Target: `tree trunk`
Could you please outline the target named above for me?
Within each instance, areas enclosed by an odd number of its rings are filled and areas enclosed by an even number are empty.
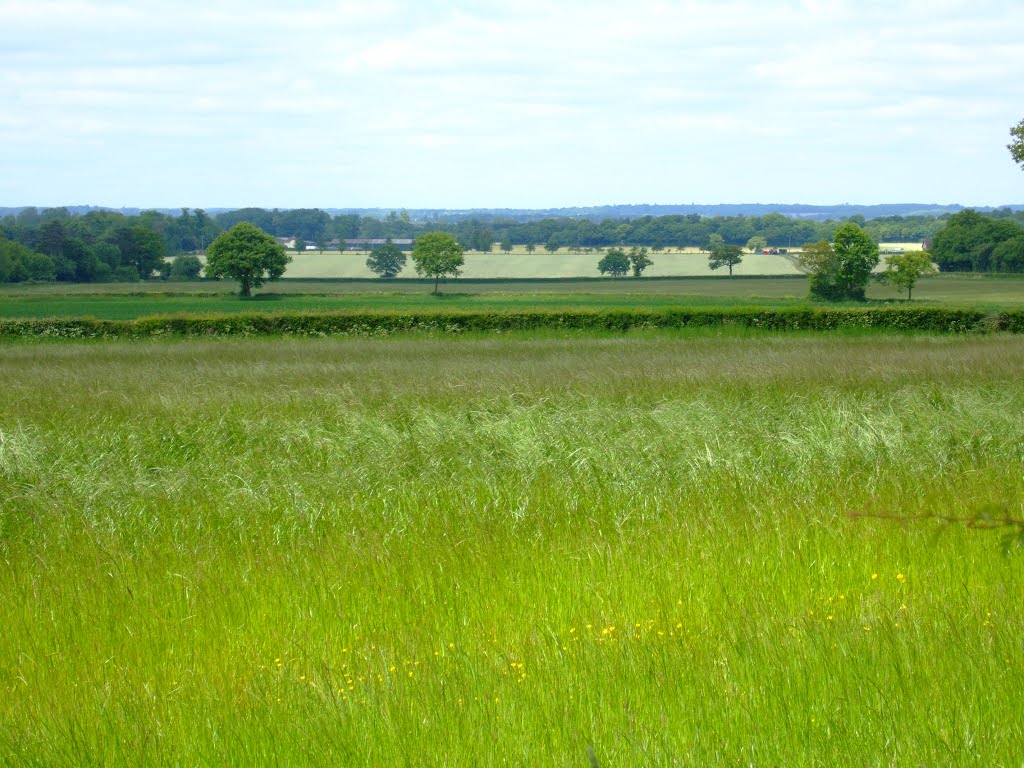
[[[438,291],[439,276],[435,276],[435,284],[433,292],[434,295],[437,295]]]
[[[908,302],[912,300],[911,299],[912,286],[908,286]]]
[[[250,282],[248,279],[241,279],[241,289],[240,293],[241,297],[251,297]]]

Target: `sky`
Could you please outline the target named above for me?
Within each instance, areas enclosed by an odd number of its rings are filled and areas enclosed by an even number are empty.
[[[0,0],[0,206],[93,204],[118,207],[537,208],[639,203],[953,203],[987,205],[1024,202],[1024,175],[1008,156],[1009,128],[1024,117],[1024,3],[1020,0],[777,0],[616,0],[293,0],[289,3],[260,0]]]

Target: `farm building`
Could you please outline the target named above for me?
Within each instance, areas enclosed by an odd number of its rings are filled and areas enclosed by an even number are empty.
[[[378,238],[370,239],[363,238],[359,239],[347,239],[343,240],[345,250],[369,250],[386,244],[387,240],[382,238]],[[413,243],[413,239],[395,238],[390,241],[402,250],[411,250]]]

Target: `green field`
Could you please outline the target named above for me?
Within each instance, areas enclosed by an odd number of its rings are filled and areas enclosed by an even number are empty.
[[[597,266],[601,253],[568,252],[565,248],[552,255],[539,247],[535,253],[528,254],[520,247],[509,254],[471,252],[465,253],[465,265],[462,271],[466,279],[492,279],[544,277],[551,278],[599,278],[600,274]],[[293,278],[375,278],[374,274],[366,265],[366,253],[351,252],[295,253],[286,273]],[[717,274],[708,268],[708,254],[692,249],[652,254],[653,263],[644,273],[651,277],[678,276],[711,276]],[[765,275],[800,275],[792,259],[780,255],[744,254],[742,263],[734,268],[736,275],[748,276]],[[410,259],[399,277],[414,278],[416,274]]]
[[[597,265],[603,252],[563,248],[552,254],[539,246],[534,253],[529,253],[519,244],[508,254],[495,250],[488,253],[470,251],[465,254],[464,276],[468,279],[588,278],[600,277]],[[293,254],[287,273],[291,278],[373,278],[374,274],[366,267],[367,252],[307,251]],[[683,276],[708,276],[723,274],[726,270],[712,271],[708,265],[708,254],[696,248],[672,249],[650,253],[653,263],[644,274],[650,277]],[[741,263],[733,269],[737,276],[789,275],[796,276],[800,274],[791,256],[781,255],[744,253]],[[883,243],[881,249],[900,248],[907,250],[920,250],[921,243]],[[417,276],[410,261],[399,277],[410,278]],[[801,249],[793,248],[794,253]]]
[[[362,280],[281,281],[267,286],[252,298],[245,301],[230,293],[238,288],[230,282],[162,283],[10,286],[0,291],[0,317],[28,317],[89,316],[104,319],[126,319],[143,316],[185,313],[217,313],[247,311],[310,311],[475,310],[578,309],[696,307],[726,307],[742,305],[781,307],[807,304],[807,284],[803,278],[722,278],[551,280],[455,280],[443,285],[441,296],[431,296],[432,284],[415,281]],[[999,309],[1024,307],[1024,278],[997,276],[943,275],[920,282],[914,293],[914,303]],[[868,290],[870,300],[903,304],[900,295],[889,287],[872,283]]]
[[[1024,514],[1024,338],[1006,336],[774,335],[733,331],[434,338],[0,344],[0,614],[4,652],[0,659],[0,764],[586,765],[589,747],[601,765],[1017,765],[1024,733],[1024,554],[1001,555],[999,533],[929,522],[902,525],[848,514]]]

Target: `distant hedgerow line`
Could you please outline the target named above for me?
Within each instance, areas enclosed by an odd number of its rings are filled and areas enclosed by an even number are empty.
[[[0,319],[0,337],[119,338],[286,335],[291,336],[377,335],[414,332],[457,333],[476,331],[578,330],[611,331],[649,329],[734,327],[780,331],[808,330],[867,329],[961,333],[998,331],[1024,333],[1024,310],[985,312],[976,309],[922,308],[802,308],[762,309],[757,308],[636,310],[493,312],[393,312],[389,313],[351,312],[260,313],[147,317],[129,320],[103,320],[88,318]]]

